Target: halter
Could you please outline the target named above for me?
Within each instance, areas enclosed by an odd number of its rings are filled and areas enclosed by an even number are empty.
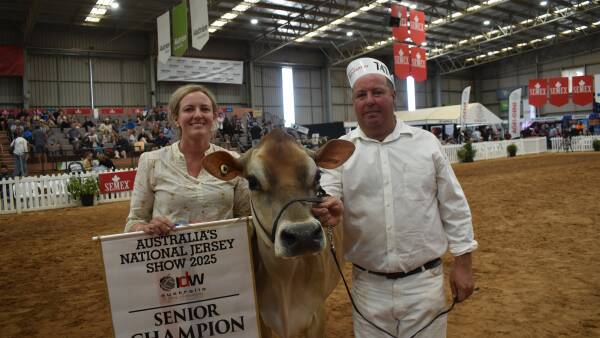
[[[277,230],[278,225],[280,218],[285,210],[294,203],[299,202],[319,203],[322,201],[322,197],[318,196],[322,193],[319,191],[315,197],[304,197],[300,198],[292,199],[285,203],[279,212],[273,223],[272,228],[271,234],[269,236],[266,229],[263,224],[258,217],[253,204],[252,199],[250,199],[251,206],[253,215],[253,219],[257,221],[261,229],[264,233],[270,240],[271,244],[275,243],[275,237]]]

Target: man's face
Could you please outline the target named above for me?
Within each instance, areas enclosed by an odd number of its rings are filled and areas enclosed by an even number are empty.
[[[367,136],[382,141],[388,134],[392,132],[395,126],[396,120],[394,113],[394,108],[395,92],[391,89],[391,85],[386,82],[388,81],[383,75],[375,74],[369,74],[362,77],[356,81],[352,90],[354,107],[358,123]]]

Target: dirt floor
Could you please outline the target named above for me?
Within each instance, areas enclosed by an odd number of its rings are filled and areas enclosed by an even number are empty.
[[[475,233],[481,247],[474,255],[474,270],[478,290],[469,300],[456,306],[449,316],[448,337],[600,337],[600,262],[597,257],[600,252],[600,153],[579,153],[575,154],[549,154],[454,165],[455,171],[467,195],[473,213]],[[75,208],[0,217],[0,337],[112,337],[112,331],[99,250],[91,236],[120,232],[128,211],[128,203],[116,203],[87,208]],[[327,302],[328,314],[327,337],[352,337],[351,306],[341,283]],[[451,257],[445,257],[445,268],[449,268]],[[348,263],[345,269],[348,276]]]

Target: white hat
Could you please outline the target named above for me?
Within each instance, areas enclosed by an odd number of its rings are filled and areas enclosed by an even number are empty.
[[[347,76],[351,87],[353,87],[356,81],[363,76],[370,74],[379,74],[385,76],[391,83],[395,90],[394,80],[386,65],[380,61],[372,58],[360,58],[353,61],[348,65],[347,70]]]

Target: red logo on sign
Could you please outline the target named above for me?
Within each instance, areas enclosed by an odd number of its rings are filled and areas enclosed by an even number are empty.
[[[575,76],[572,80],[573,102],[576,104],[581,106],[591,104],[593,100],[593,90],[592,86],[593,80],[593,76]]]
[[[409,76],[411,63],[410,58],[410,50],[407,44],[397,44],[397,43],[393,45],[394,55],[394,71],[396,76],[400,79],[405,79]]]
[[[568,77],[558,77],[554,78],[549,78],[549,88],[550,96],[549,101],[552,105],[559,106],[565,105],[568,101]]]
[[[104,194],[109,193],[113,193],[133,190],[136,172],[135,169],[131,171],[115,172],[99,174],[100,192]]]
[[[528,91],[529,97],[529,104],[539,108],[545,104],[547,100],[547,79],[533,79],[529,81]]]

